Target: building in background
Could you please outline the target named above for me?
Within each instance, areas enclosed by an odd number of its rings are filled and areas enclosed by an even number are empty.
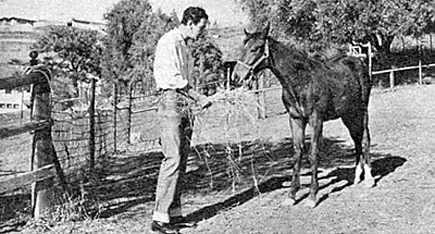
[[[29,108],[30,100],[30,91],[28,90],[24,90],[22,91],[6,89],[7,90],[0,90],[0,114],[14,112],[21,111]]]
[[[16,17],[12,16],[13,17],[0,17],[0,78],[9,77],[19,74],[23,74],[25,70],[29,65],[31,46],[36,41],[38,36],[42,31],[44,27],[56,25],[60,25],[71,26],[84,29],[88,29],[102,31],[104,27],[104,23],[93,22],[82,20],[72,19],[64,21],[58,21],[40,20]],[[22,92],[15,90],[0,90],[0,114],[5,113],[23,110],[28,108],[28,104],[30,99],[30,92],[26,91]]]

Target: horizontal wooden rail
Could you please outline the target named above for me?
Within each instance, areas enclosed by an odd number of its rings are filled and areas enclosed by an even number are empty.
[[[373,75],[388,73],[393,72],[409,70],[419,69],[420,66],[416,65],[416,66],[405,67],[401,68],[395,68],[379,71],[373,71],[372,74]],[[424,68],[435,67],[435,64],[430,64],[426,65],[422,65],[421,67]]]
[[[56,173],[54,169],[55,168],[54,164],[52,164],[42,167],[37,170],[31,172],[27,172],[8,179],[0,180],[0,194],[31,184],[35,182],[40,181],[54,177]]]
[[[269,91],[274,90],[279,90],[283,88],[280,86],[273,86],[271,87],[262,89],[254,90],[247,91],[247,93],[257,93]],[[150,108],[146,108],[137,110],[133,110],[132,113],[133,114],[141,113],[151,111],[157,111],[158,107],[148,107]]]
[[[51,125],[50,124],[47,120],[43,120],[45,121],[34,122],[21,125],[22,126],[7,128],[0,128],[0,139],[2,139],[21,134],[32,131],[38,130],[42,130],[49,127]]]
[[[282,89],[282,86],[278,85],[280,86],[272,86],[268,88],[259,89],[247,91],[247,93],[256,93],[268,91],[274,90],[278,90]]]
[[[158,107],[151,107],[149,108],[141,109],[132,111],[132,114],[135,114],[144,112],[153,111],[157,111]]]
[[[49,71],[41,70],[38,69],[24,76],[20,77],[21,76],[17,76],[2,78],[0,80],[0,89],[11,89],[15,88],[32,84],[41,83],[48,83],[51,78],[49,73],[47,72]]]

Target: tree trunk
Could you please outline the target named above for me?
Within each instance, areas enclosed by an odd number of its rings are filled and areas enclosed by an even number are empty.
[[[389,64],[389,59],[391,56],[391,52],[390,48],[392,43],[394,39],[394,36],[386,36],[377,34],[372,36],[372,44],[375,48],[377,52],[376,59],[377,57],[378,62],[381,66],[383,68],[389,67],[393,64]]]

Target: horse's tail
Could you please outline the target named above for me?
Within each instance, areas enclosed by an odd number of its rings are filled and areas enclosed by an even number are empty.
[[[372,86],[372,81],[370,78],[369,72],[367,66],[364,61],[360,59],[355,57],[348,56],[342,59],[341,58],[341,62],[350,69],[354,76],[354,77],[358,79],[359,85],[360,83],[362,94],[361,92],[361,97],[365,107],[367,108],[369,102],[370,94]]]

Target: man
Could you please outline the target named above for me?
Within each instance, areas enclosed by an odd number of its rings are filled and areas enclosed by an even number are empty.
[[[156,201],[151,228],[152,231],[162,234],[178,233],[177,228],[191,226],[194,224],[186,222],[182,215],[181,208],[181,193],[184,183],[183,179],[185,174],[192,133],[193,116],[190,108],[193,101],[201,107],[206,107],[210,104],[209,99],[205,96],[200,94],[191,87],[193,66],[193,60],[187,46],[187,40],[191,39],[195,40],[205,29],[208,22],[208,16],[203,8],[196,7],[189,7],[184,11],[182,20],[179,26],[162,36],[157,45],[154,64],[154,75],[157,87],[161,91],[162,95],[159,105],[158,112],[161,124],[161,142],[164,158],[161,164],[156,193]]]

